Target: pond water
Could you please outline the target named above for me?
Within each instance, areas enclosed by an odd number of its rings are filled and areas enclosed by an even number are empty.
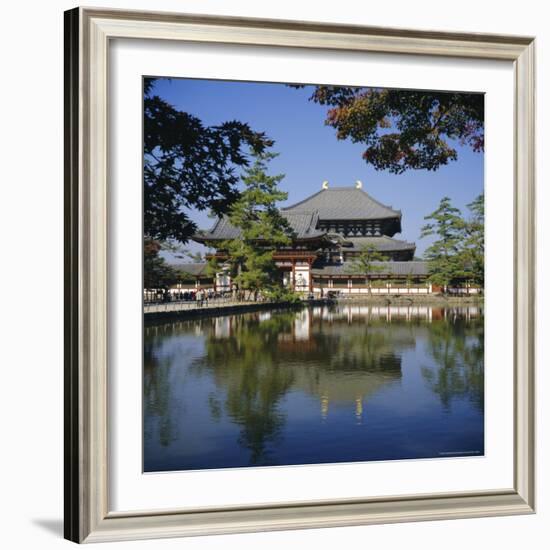
[[[312,307],[297,311],[266,311],[144,326],[144,472],[161,471],[466,456],[479,456],[484,454],[484,336],[483,311],[476,307],[447,309],[422,306],[407,307],[340,305],[329,307]]]

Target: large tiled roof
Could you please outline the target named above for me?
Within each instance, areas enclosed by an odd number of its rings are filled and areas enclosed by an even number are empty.
[[[428,275],[428,266],[427,262],[421,261],[388,261],[386,262],[372,262],[373,265],[381,266],[381,269],[374,272],[372,274],[404,276],[410,275],[415,276],[419,276]],[[345,262],[338,265],[326,265],[312,268],[313,275],[353,275],[352,262]]]
[[[319,215],[317,211],[281,211],[282,216],[286,218],[292,228],[295,232],[298,238],[312,238],[321,236],[326,234],[326,232],[322,230],[316,229],[318,223]]]
[[[316,228],[318,221],[318,213],[314,211],[308,211],[290,212],[282,211],[281,214],[286,218],[298,239],[312,239],[322,237],[326,233]],[[203,230],[196,234],[193,238],[198,241],[221,240],[235,239],[240,237],[240,230],[232,225],[226,215],[217,220],[214,226],[209,230]]]
[[[234,239],[240,237],[240,230],[231,224],[227,215],[222,217],[218,218],[213,227],[208,230],[201,230],[193,237],[197,240],[219,240]]]
[[[378,251],[385,252],[408,250],[414,250],[417,245],[383,235],[381,236],[357,237],[346,237],[343,246],[345,251],[361,251],[362,247],[367,246],[374,246]]]
[[[285,212],[294,211],[294,212],[306,210],[311,211],[318,211],[320,220],[359,220],[376,219],[401,218],[401,212],[384,205],[373,198],[361,188],[353,187],[338,187],[324,189],[298,203],[282,209]]]

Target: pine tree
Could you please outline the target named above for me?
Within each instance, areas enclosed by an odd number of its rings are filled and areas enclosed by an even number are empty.
[[[484,252],[485,248],[484,241],[484,228],[485,224],[484,211],[484,195],[480,194],[473,202],[467,205],[471,215],[470,219],[466,222],[464,230],[464,240],[462,253],[464,257],[464,262],[467,266],[471,274],[471,281],[482,288],[484,284]]]
[[[468,276],[464,255],[462,251],[465,226],[465,222],[461,216],[460,210],[452,206],[449,197],[444,197],[435,211],[428,215],[424,219],[433,221],[422,228],[421,238],[429,236],[437,236],[436,240],[426,249],[425,254],[429,267],[429,280],[434,284],[445,287],[464,279]]]
[[[294,232],[275,204],[287,198],[287,193],[280,191],[278,185],[285,175],[270,176],[267,172],[267,163],[277,155],[270,153],[261,153],[256,155],[254,164],[246,169],[242,181],[245,188],[230,210],[229,219],[232,225],[240,230],[240,238],[224,241],[220,247],[227,252],[233,281],[237,286],[238,290],[247,292],[248,296],[257,299],[260,292],[268,298],[278,300],[291,298],[291,293],[285,292],[280,274],[272,255],[278,248],[288,246],[292,243]]]

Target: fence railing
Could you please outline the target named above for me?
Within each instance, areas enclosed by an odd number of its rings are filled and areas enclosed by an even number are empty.
[[[183,311],[199,309],[204,309],[222,307],[229,307],[235,305],[241,305],[244,303],[254,303],[252,302],[248,302],[238,301],[231,298],[222,297],[220,298],[214,298],[194,300],[178,300],[167,302],[144,302],[144,313],[158,313],[174,311]]]

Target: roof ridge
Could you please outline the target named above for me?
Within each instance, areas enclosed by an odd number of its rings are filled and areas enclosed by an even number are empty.
[[[376,205],[397,215],[401,218],[402,214],[401,210],[396,210],[374,198],[373,196],[362,188],[359,188],[355,186],[340,186],[338,187],[329,187],[325,189],[321,189],[312,195],[311,195],[292,205],[281,208],[282,211],[287,211],[295,209],[301,205],[311,200],[325,192],[340,191],[355,191],[363,193],[366,197]]]
[[[324,191],[326,191],[329,189],[322,189],[317,192],[312,195],[311,195],[292,205],[285,207],[283,207],[280,209],[284,211],[292,209],[320,194]]]
[[[294,212],[288,211],[288,213],[292,215],[293,214],[318,214],[318,210],[316,209],[310,209],[306,210],[299,210]],[[286,209],[284,208],[279,209],[286,212]]]

